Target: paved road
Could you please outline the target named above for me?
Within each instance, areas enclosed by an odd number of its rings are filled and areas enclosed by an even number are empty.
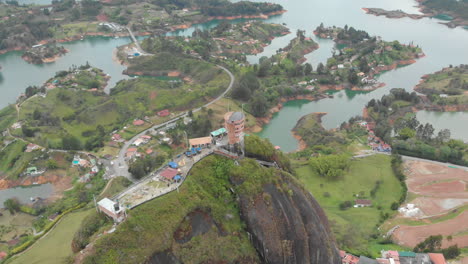
[[[468,167],[457,165],[449,163],[440,162],[431,160],[414,157],[401,155],[403,160],[408,161],[418,161],[427,162],[444,166],[449,166],[454,167],[468,171]]]
[[[112,176],[123,176],[127,178],[132,181],[135,181],[131,175],[128,171],[128,165],[125,160],[125,155],[128,149],[133,143],[137,139],[143,135],[145,135],[147,131],[156,131],[164,127],[169,124],[171,124],[184,117],[188,115],[188,112],[185,112],[170,120],[160,124],[155,125],[141,132],[135,136],[131,139],[124,143],[124,146],[120,150],[118,155],[116,159],[112,161]],[[218,65],[216,66],[224,70],[230,77],[230,82],[226,90],[219,96],[215,99],[201,107],[191,110],[194,112],[200,111],[203,107],[207,107],[216,102],[222,98],[232,89],[235,79],[234,75],[227,69],[222,66]]]

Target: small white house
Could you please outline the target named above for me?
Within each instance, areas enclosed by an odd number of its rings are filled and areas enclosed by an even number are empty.
[[[115,202],[107,198],[104,198],[98,202],[98,207],[99,211],[104,213],[108,216],[112,218],[115,222],[119,223],[125,220],[126,216],[125,208],[120,206],[118,202]]]

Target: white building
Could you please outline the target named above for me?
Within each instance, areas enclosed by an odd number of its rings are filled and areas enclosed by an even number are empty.
[[[107,198],[105,198],[98,202],[98,205],[99,211],[104,213],[108,216],[112,218],[115,222],[119,223],[126,219],[126,215],[125,208],[121,207],[117,201],[117,203]]]

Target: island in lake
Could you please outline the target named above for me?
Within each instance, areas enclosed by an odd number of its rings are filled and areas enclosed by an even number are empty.
[[[57,46],[53,44],[48,44],[46,45],[38,45],[34,46],[30,49],[23,53],[22,58],[26,61],[33,64],[37,64],[50,63],[55,61],[69,51],[62,46]]]
[[[467,30],[468,26],[468,1],[448,0],[417,0],[420,11],[424,14],[409,14],[401,10],[387,10],[380,8],[362,8],[366,13],[377,16],[384,16],[388,18],[399,18],[408,17],[414,19],[420,19],[424,17],[432,17],[447,21],[449,22],[439,22],[451,28],[459,26],[463,27]]]

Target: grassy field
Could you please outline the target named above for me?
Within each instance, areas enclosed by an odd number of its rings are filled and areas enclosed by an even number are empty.
[[[299,177],[309,191],[313,194],[327,214],[340,247],[352,252],[368,252],[375,256],[378,246],[372,241],[371,236],[378,233],[377,227],[382,213],[387,213],[392,214],[390,207],[391,203],[397,201],[402,191],[401,185],[393,173],[390,164],[390,157],[385,155],[376,155],[352,161],[349,171],[345,175],[341,180],[333,181],[329,181],[319,176],[306,164],[299,165],[296,170]],[[350,208],[346,210],[340,210],[339,204],[345,201],[353,201],[357,199],[354,195],[361,193],[365,194],[359,198],[371,199],[374,206],[366,208]],[[370,192],[374,187],[377,180],[382,182],[374,197],[370,197]]]
[[[11,125],[13,124],[17,117],[16,111],[14,106],[8,106],[0,110],[0,132],[4,131],[5,130]]]
[[[8,178],[12,178],[16,179],[19,175],[21,173],[28,167],[33,158],[37,157],[41,153],[33,152],[27,153],[23,151],[27,144],[23,141],[17,140],[9,145],[0,152],[0,176],[6,175]]]
[[[93,33],[98,31],[98,23],[81,22],[77,23],[65,24],[60,27],[57,27],[52,30],[55,39],[62,39],[79,35],[83,35],[88,32],[93,32]]]
[[[0,251],[8,251],[8,246],[6,242],[12,239],[17,236],[27,233],[31,232],[30,227],[35,217],[24,213],[18,212],[12,215],[6,210],[1,210],[0,208],[0,213],[4,214],[0,218]]]
[[[19,256],[7,262],[10,264],[21,264],[25,263],[34,264],[42,264],[40,263],[49,264],[61,264],[65,262],[66,258],[73,254],[70,245],[74,234],[82,221],[93,209],[89,209],[87,210],[82,210],[68,214],[54,227],[51,232],[37,242],[28,250]]]
[[[127,187],[131,185],[131,181],[126,178],[122,176],[120,176],[110,180],[107,187],[101,195],[97,199],[99,200],[106,197],[111,197],[116,194],[123,190]]]

